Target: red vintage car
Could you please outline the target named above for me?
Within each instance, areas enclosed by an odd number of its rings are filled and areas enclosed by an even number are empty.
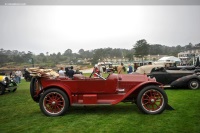
[[[58,77],[53,79],[44,77],[33,77],[30,86],[30,92],[32,97],[35,102],[39,102],[40,109],[45,115],[50,116],[58,116],[62,115],[66,113],[70,106],[82,106],[105,105],[114,105],[121,102],[125,102],[136,103],[140,111],[147,114],[158,114],[163,112],[168,105],[168,100],[167,96],[160,83],[156,82],[155,79],[148,77],[143,74],[110,74],[106,79],[98,74],[99,78],[93,78],[92,75],[90,77],[86,77],[80,74],[75,74],[72,79],[65,77],[60,78]]]

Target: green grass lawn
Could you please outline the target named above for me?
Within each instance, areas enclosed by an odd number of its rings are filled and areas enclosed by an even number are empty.
[[[58,117],[48,117],[42,114],[40,110],[39,105],[32,100],[29,91],[29,82],[22,81],[18,88],[16,92],[6,93],[0,96],[0,133],[16,133],[20,132],[29,133],[41,133],[45,132],[50,133],[54,132],[59,133],[97,133],[101,132],[108,133],[137,133],[141,132],[150,133],[196,133],[200,131],[200,90],[175,89],[177,90],[167,89],[166,92],[168,96],[169,103],[175,110],[172,111],[166,110],[160,115],[147,115],[140,112],[135,104],[125,103],[121,103],[116,105],[110,106],[77,107],[71,107],[69,111],[66,115]]]

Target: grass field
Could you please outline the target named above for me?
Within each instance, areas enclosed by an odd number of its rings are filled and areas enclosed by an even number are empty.
[[[0,133],[22,133],[20,132],[29,133],[82,133],[99,133],[103,132],[106,133],[141,133],[139,132],[152,133],[198,133],[200,130],[200,90],[174,89],[167,89],[166,92],[168,96],[169,103],[175,110],[171,111],[166,109],[162,114],[158,115],[145,115],[140,112],[135,104],[126,103],[122,103],[112,106],[78,107],[71,107],[69,111],[66,115],[58,117],[48,117],[42,114],[40,110],[39,105],[32,100],[29,91],[29,82],[22,81],[18,88],[16,92],[6,93],[0,96]]]

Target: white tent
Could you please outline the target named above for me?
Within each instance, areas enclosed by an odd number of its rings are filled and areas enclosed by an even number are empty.
[[[172,56],[166,56],[168,57],[163,57],[158,60],[158,62],[179,62],[180,64],[181,60],[179,58]]]

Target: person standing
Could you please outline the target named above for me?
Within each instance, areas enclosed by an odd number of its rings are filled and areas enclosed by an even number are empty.
[[[122,64],[118,66],[117,69],[118,74],[123,74],[125,72],[125,68],[123,63],[120,63]]]
[[[132,68],[131,64],[128,65],[128,69],[127,73],[130,74],[133,72],[133,68]]]
[[[15,73],[16,77],[16,81],[17,83],[21,83],[22,72],[18,69]]]

